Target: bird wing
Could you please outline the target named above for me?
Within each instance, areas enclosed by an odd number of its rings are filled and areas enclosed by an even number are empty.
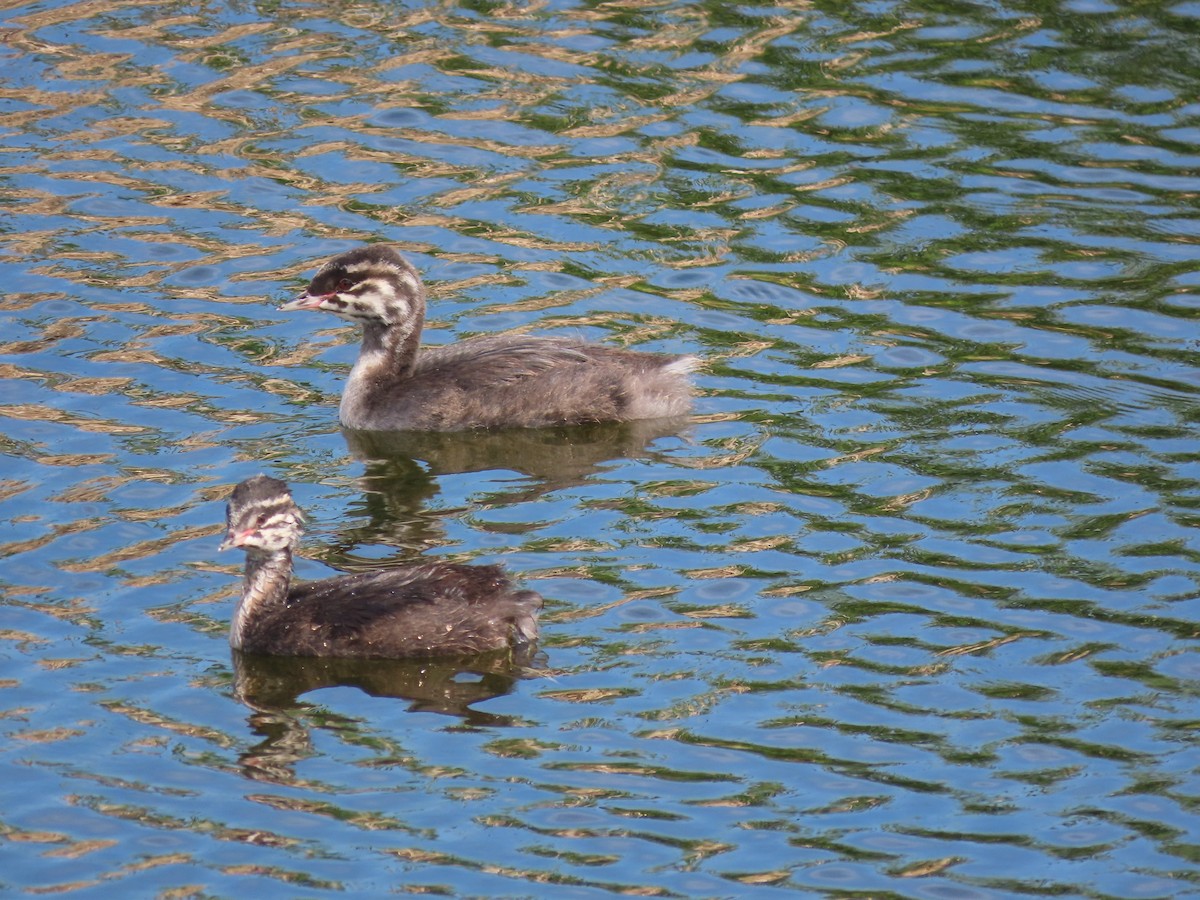
[[[485,605],[499,594],[511,590],[511,585],[501,566],[430,563],[395,568],[373,573],[360,573],[296,585],[288,596],[289,607],[304,618],[312,629],[326,630],[334,639],[348,639],[401,619],[415,621],[445,619],[452,624],[467,608]]]
[[[585,364],[593,357],[595,349],[573,340],[519,335],[495,335],[475,338],[444,346],[424,349],[417,360],[417,372],[421,375],[444,372],[457,378],[485,379],[490,383],[517,381],[556,367]]]

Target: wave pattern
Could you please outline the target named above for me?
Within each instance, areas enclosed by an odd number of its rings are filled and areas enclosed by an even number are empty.
[[[0,774],[0,885],[19,893],[294,896],[298,892],[713,896],[787,892],[923,898],[1034,895],[1159,898],[1197,889],[1194,744],[1200,556],[1197,468],[1200,16],[1195,5],[1002,2],[950,11],[939,3],[144,4],[8,3],[0,16],[0,321]],[[329,254],[377,238],[401,243],[430,281],[432,343],[474,333],[533,329],[706,357],[697,414],[686,428],[637,427],[418,438],[380,445],[336,429],[336,399],[356,335],[331,321],[274,311]],[[313,522],[301,575],[370,568],[423,554],[503,562],[549,599],[540,656],[524,664],[272,664],[230,658],[224,638],[238,561],[215,556],[225,491],[262,470],[288,479]]]

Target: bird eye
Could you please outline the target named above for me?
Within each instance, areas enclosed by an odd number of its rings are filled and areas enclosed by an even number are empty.
[[[269,519],[268,515],[264,514],[260,514],[255,521],[255,527],[258,529],[262,529],[267,523]]]
[[[354,282],[348,278],[341,278],[337,284],[337,288],[338,292],[344,292],[349,290],[354,286]]]

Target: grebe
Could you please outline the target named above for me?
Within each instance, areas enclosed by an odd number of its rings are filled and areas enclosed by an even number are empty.
[[[280,306],[280,310],[325,310],[363,326],[361,350],[343,392],[338,416],[347,428],[383,431],[453,431],[477,428],[535,427],[675,417],[690,411],[692,393],[688,375],[700,363],[696,357],[622,350],[571,339],[506,335],[478,337],[453,344],[419,349],[426,309],[424,284],[414,267],[391,246],[375,244],[342,253],[320,267],[305,294]]]
[[[303,517],[285,482],[260,474],[236,485],[227,505],[227,532],[220,549],[239,547],[246,551],[244,587],[231,622],[230,645],[242,652],[283,656],[372,657],[391,658],[473,654],[531,644],[538,636],[537,615],[543,599],[533,591],[515,589],[500,566],[431,562],[292,585],[292,554],[302,532]]]

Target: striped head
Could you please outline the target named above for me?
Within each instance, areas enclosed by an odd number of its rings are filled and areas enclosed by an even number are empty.
[[[323,265],[313,278],[305,294],[282,305],[281,310],[325,310],[353,322],[386,326],[419,324],[423,322],[425,301],[423,285],[417,271],[392,246],[373,244],[342,253]]]
[[[285,482],[263,475],[258,475],[237,484],[229,499],[227,509],[227,533],[219,549],[223,550],[233,547],[240,547],[251,553],[270,554],[295,547],[303,530],[303,515],[294,502]]]

